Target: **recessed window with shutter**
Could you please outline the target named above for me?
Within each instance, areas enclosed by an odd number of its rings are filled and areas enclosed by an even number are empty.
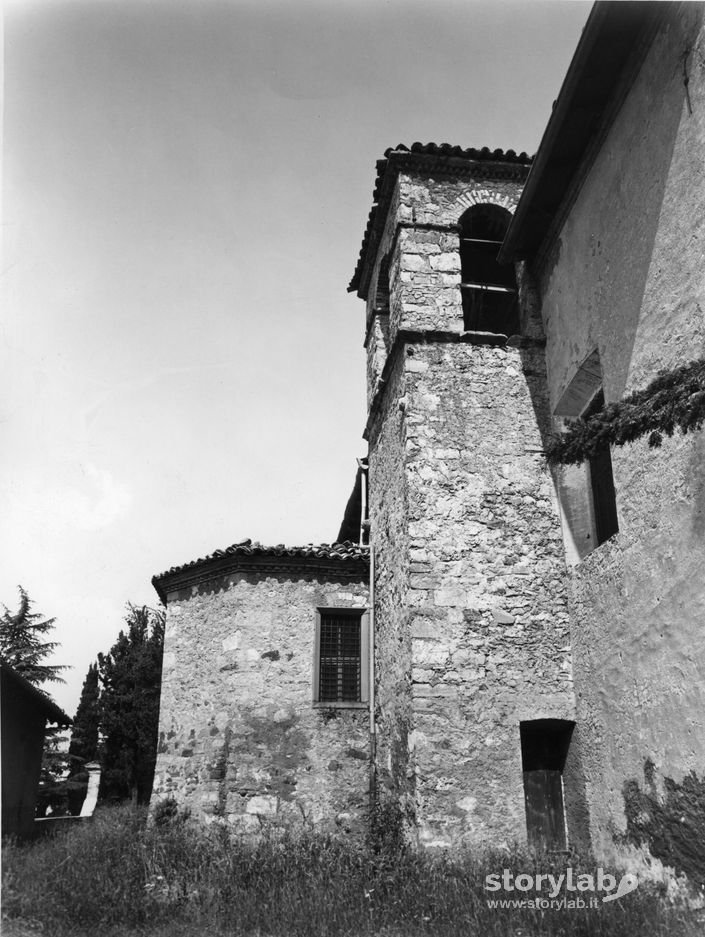
[[[363,610],[347,609],[319,609],[316,616],[316,649],[314,665],[314,702],[330,705],[363,704],[367,699],[368,676],[367,631],[367,616]]]
[[[595,452],[579,465],[564,465],[559,468],[556,478],[561,506],[562,522],[568,563],[572,566],[584,558],[596,547],[613,537],[619,530],[616,494],[610,445],[605,442],[595,448]],[[588,419],[604,408],[603,375],[599,351],[596,347],[577,369],[561,395],[554,410],[554,415],[561,421],[555,426],[559,432],[565,429],[564,420]]]

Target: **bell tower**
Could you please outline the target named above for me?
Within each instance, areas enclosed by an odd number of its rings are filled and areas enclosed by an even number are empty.
[[[366,302],[365,344],[367,355],[370,543],[374,553],[377,797],[397,803],[419,843],[437,846],[528,838],[565,846],[566,830],[538,817],[526,798],[534,796],[541,769],[522,755],[522,737],[540,735],[543,720],[566,751],[554,757],[547,789],[555,816],[572,815],[571,754],[564,741],[574,718],[564,555],[557,501],[543,454],[542,436],[549,424],[541,326],[532,312],[531,294],[521,269],[499,265],[497,253],[530,167],[527,154],[418,144],[389,149],[378,163],[374,200],[351,288]]]

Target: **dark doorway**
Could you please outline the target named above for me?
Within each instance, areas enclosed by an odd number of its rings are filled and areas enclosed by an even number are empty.
[[[574,726],[572,721],[544,719],[520,722],[523,777],[528,838],[530,846],[541,849],[566,849],[566,834],[562,776]]]

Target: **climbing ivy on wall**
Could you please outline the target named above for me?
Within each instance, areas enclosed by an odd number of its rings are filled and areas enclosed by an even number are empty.
[[[619,445],[633,441],[648,434],[648,445],[653,448],[660,447],[664,435],[671,437],[677,428],[684,434],[700,428],[705,420],[705,358],[673,370],[661,372],[646,388],[631,394],[618,402],[609,404],[588,418],[571,421],[566,430],[547,445],[546,452],[549,464],[578,464],[595,455],[604,444]]]

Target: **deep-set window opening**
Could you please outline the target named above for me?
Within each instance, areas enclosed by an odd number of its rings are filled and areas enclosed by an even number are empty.
[[[588,460],[597,545],[602,544],[619,531],[616,504],[616,498],[611,457],[609,444],[602,444]],[[584,412],[582,417],[586,419],[603,408],[605,404],[603,391],[600,389]]]
[[[460,219],[461,289],[465,330],[511,335],[519,332],[517,290],[513,264],[499,264],[497,256],[511,217],[508,211],[495,205],[482,204],[471,207]]]

